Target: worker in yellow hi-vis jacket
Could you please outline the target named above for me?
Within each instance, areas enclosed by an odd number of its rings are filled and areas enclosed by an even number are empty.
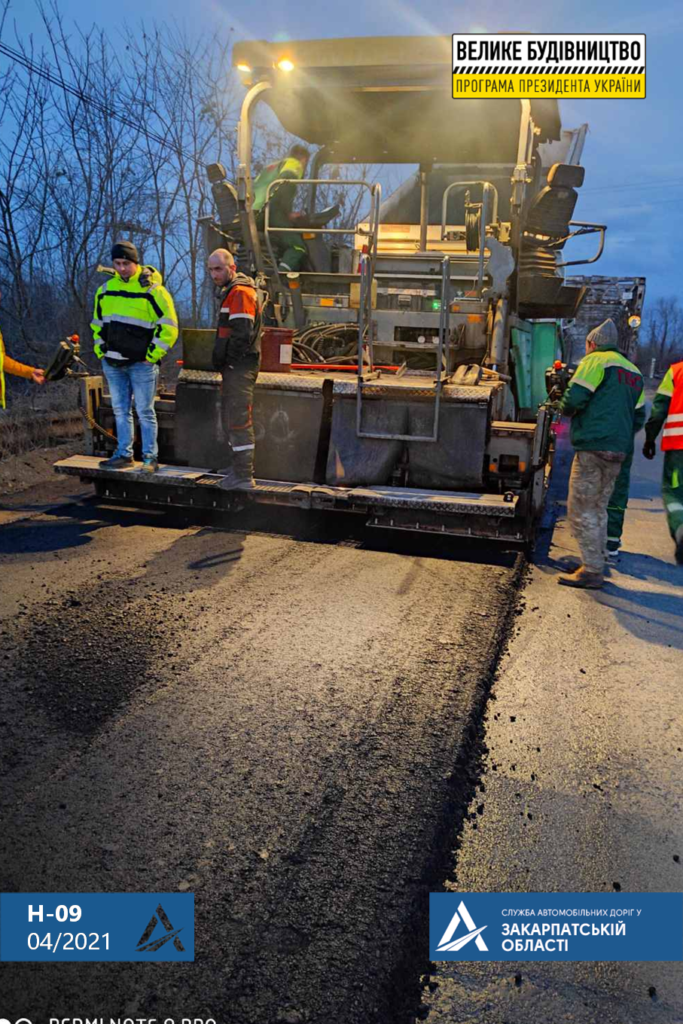
[[[92,329],[95,355],[100,359],[110,390],[117,431],[117,448],[113,456],[102,463],[105,468],[118,469],[133,465],[134,429],[132,403],[134,396],[136,413],[140,422],[142,441],[143,471],[153,473],[158,469],[157,420],[154,406],[160,361],[170,351],[178,336],[178,322],[172,298],[163,286],[161,275],[154,267],[141,267],[137,248],[130,240],[115,243],[111,251],[115,275],[101,286],[96,293]]]

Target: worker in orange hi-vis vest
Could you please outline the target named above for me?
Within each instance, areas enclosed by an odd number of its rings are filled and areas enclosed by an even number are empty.
[[[227,249],[216,249],[209,257],[208,270],[214,284],[221,288],[221,302],[213,354],[214,367],[222,373],[222,423],[231,448],[231,464],[222,471],[224,475],[218,486],[225,490],[250,490],[254,488],[254,465],[255,439],[252,415],[254,388],[259,369],[261,334],[261,307],[253,278],[237,272],[232,254]]]
[[[669,368],[656,393],[650,416],[645,426],[646,440],[643,451],[646,458],[653,459],[656,453],[655,441],[663,426],[661,446],[664,456],[662,487],[662,496],[671,535],[676,545],[675,552],[676,561],[683,566],[683,361],[679,361]]]

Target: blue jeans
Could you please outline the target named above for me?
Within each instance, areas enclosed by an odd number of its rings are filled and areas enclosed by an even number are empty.
[[[109,386],[116,426],[118,441],[115,456],[132,457],[134,437],[133,398],[141,429],[142,451],[143,458],[158,458],[158,427],[154,403],[159,372],[159,366],[145,361],[115,365],[103,358],[102,367]]]

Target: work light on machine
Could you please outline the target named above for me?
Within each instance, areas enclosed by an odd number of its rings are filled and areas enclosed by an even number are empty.
[[[252,67],[245,63],[241,63],[237,65],[237,69],[241,72],[247,74],[252,72]]]
[[[628,318],[628,324],[633,330],[638,329],[641,325],[641,317],[637,315],[633,315]]]
[[[293,62],[286,58],[284,58],[278,61],[277,67],[282,71],[287,73],[293,71],[295,66]]]

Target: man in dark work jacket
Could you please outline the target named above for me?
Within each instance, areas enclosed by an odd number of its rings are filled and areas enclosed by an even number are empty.
[[[253,394],[259,366],[261,333],[261,309],[253,279],[237,272],[232,254],[227,249],[217,249],[209,257],[208,270],[213,282],[222,289],[221,302],[213,354],[214,367],[222,372],[222,413],[223,427],[231,446],[232,462],[219,486],[226,490],[250,490],[254,488],[254,459],[255,439],[252,416]]]

